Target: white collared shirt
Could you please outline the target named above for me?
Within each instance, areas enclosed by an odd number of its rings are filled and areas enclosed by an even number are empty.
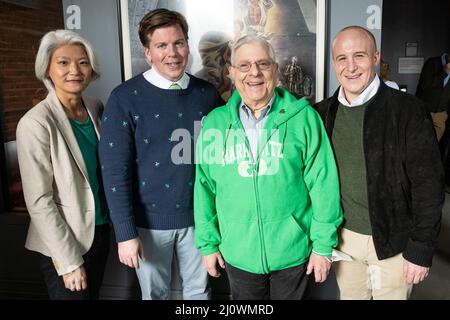
[[[178,80],[174,82],[167,79],[162,76],[156,69],[157,68],[152,68],[143,73],[144,78],[149,82],[159,88],[164,89],[169,89],[169,88],[172,84],[176,83],[182,88],[180,89],[185,89],[188,87],[190,78],[189,77],[186,73],[185,71],[182,76],[179,80]]]
[[[347,100],[343,91],[343,87],[341,85],[340,88],[338,97],[338,101],[345,106],[350,107],[360,106],[370,100],[377,92],[380,86],[380,80],[377,74],[374,79],[368,87],[356,98],[350,103]]]

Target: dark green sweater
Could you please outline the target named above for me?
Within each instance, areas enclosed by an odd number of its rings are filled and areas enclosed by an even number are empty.
[[[367,103],[360,106],[352,107],[347,107],[341,104],[339,105],[335,121],[335,124],[332,136],[332,143],[334,148],[339,174],[341,193],[341,200],[344,216],[344,227],[355,232],[368,235],[372,234],[369,217],[366,174],[366,170],[363,146],[363,123],[365,107],[369,104]]]

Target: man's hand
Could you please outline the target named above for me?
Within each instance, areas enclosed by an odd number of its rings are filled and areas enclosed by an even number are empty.
[[[320,283],[324,282],[326,279],[329,273],[329,271],[331,267],[331,263],[326,257],[317,255],[318,254],[312,253],[311,254],[309,260],[309,261],[306,274],[308,275],[312,273],[313,270],[314,272],[315,278],[315,282]]]
[[[412,263],[404,259],[403,273],[407,284],[411,285],[412,284],[417,284],[424,280],[427,276],[428,276],[430,267],[423,267]]]
[[[141,243],[138,237],[133,239],[121,242],[118,243],[118,253],[120,262],[132,268],[139,268],[139,256],[142,260],[146,260],[143,253],[143,248]]]
[[[221,273],[217,270],[217,261],[221,267],[225,269],[225,264],[223,259],[219,251],[218,251],[214,253],[206,256],[202,256],[203,264],[209,275],[213,277],[220,277]]]
[[[85,290],[87,287],[87,277],[85,269],[83,265],[73,271],[63,275],[63,280],[66,288],[72,291],[78,291]]]

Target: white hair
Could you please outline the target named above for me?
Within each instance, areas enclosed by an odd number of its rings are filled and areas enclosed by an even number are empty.
[[[49,91],[54,90],[54,86],[48,74],[48,70],[52,54],[57,49],[65,45],[79,45],[85,50],[92,68],[92,80],[97,79],[100,75],[100,68],[98,60],[94,50],[90,42],[75,32],[61,29],[48,32],[42,37],[36,57],[35,66],[35,73],[37,78],[44,83],[44,84]]]
[[[259,43],[263,45],[267,50],[270,57],[273,63],[277,63],[276,61],[275,52],[273,48],[265,36],[258,34],[252,33],[241,36],[242,37],[238,38],[235,42],[234,41],[231,47],[231,64],[234,65],[235,63],[235,55],[237,50],[242,46],[246,44],[253,43]]]

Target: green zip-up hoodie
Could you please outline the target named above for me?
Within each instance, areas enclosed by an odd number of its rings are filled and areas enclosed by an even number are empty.
[[[305,98],[298,100],[284,89],[275,88],[275,98],[258,145],[258,155],[253,158],[247,137],[240,120],[238,110],[241,98],[236,90],[226,105],[215,109],[204,119],[202,129],[197,142],[197,162],[194,198],[195,236],[196,245],[204,256],[219,251],[228,263],[238,268],[252,273],[263,274],[299,265],[307,261],[312,250],[319,255],[329,256],[338,241],[337,228],[342,221],[342,215],[337,171],[332,150],[320,117]]]

